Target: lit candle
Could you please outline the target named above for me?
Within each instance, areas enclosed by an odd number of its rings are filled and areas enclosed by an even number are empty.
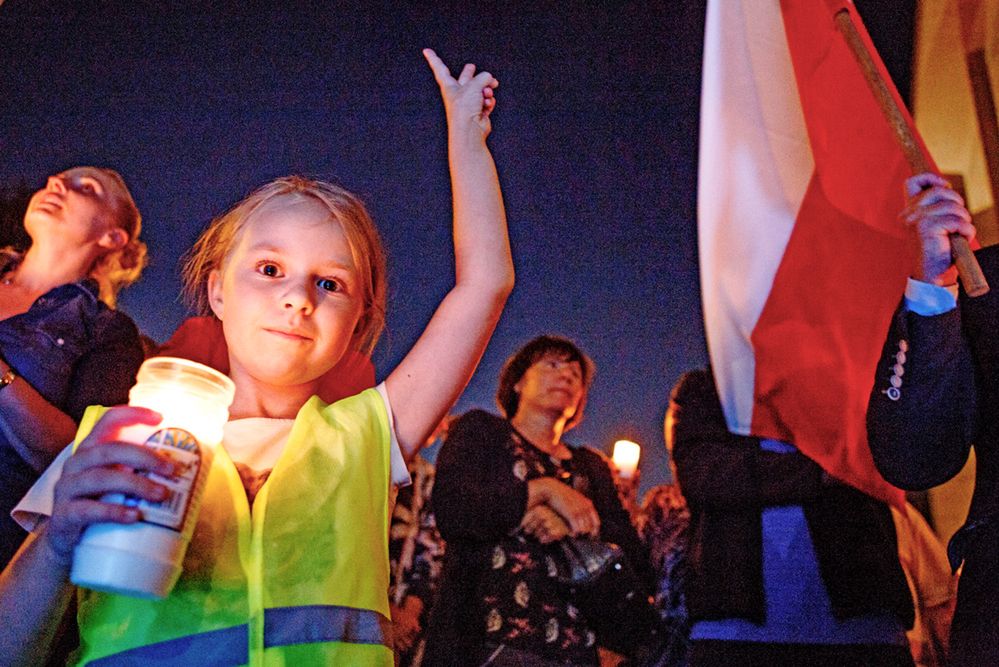
[[[144,474],[168,489],[169,496],[161,502],[141,500],[118,493],[107,494],[100,500],[136,506],[142,519],[131,524],[93,523],[85,530],[75,549],[70,578],[73,583],[98,590],[149,598],[166,598],[180,575],[185,552],[194,531],[200,503],[213,459],[213,449],[221,443],[235,387],[231,380],[215,370],[191,361],[167,357],[155,357],[145,361],[138,372],[136,385],[129,392],[129,405],[151,408],[163,416],[158,425],[134,425],[120,430],[119,439],[147,447],[169,457],[176,466],[174,476],[164,477],[151,473]]]
[[[614,443],[612,459],[622,479],[629,479],[633,478],[637,470],[641,452],[641,448],[637,443],[627,440],[619,440]]]

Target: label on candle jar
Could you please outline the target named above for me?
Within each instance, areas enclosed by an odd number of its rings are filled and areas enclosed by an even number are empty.
[[[161,526],[185,533],[185,519],[191,506],[198,506],[204,485],[198,477],[203,465],[203,450],[195,437],[188,431],[177,428],[165,428],[157,431],[145,440],[144,445],[158,451],[172,459],[176,466],[175,476],[166,477],[150,472],[140,472],[144,476],[166,487],[169,493],[163,501],[152,502],[122,494],[109,494],[103,500],[123,504],[140,510],[144,522]]]

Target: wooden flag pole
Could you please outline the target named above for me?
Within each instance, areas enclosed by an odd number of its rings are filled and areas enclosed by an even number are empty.
[[[896,138],[908,163],[915,173],[935,171],[916,139],[904,115],[896,102],[854,24],[847,9],[840,9],[834,16],[837,29],[843,34],[846,42],[861,68],[865,78]],[[989,286],[966,239],[953,232],[950,237],[953,258],[966,293],[974,298],[989,292]]]

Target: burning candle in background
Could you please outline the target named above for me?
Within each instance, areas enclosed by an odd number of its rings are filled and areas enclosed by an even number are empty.
[[[619,440],[614,443],[612,459],[622,479],[633,479],[637,470],[641,452],[641,448],[637,443],[627,440]]]

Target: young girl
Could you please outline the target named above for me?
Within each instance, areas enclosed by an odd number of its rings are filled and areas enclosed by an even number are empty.
[[[202,236],[187,267],[189,286],[223,323],[236,393],[223,446],[210,472],[204,503],[179,583],[167,599],[154,602],[81,590],[79,614],[81,640],[80,661],[101,664],[393,664],[386,627],[388,575],[387,540],[389,480],[391,460],[413,455],[462,391],[483,352],[514,281],[498,178],[486,143],[497,80],[467,64],[456,80],[432,50],[424,51],[439,85],[447,114],[454,207],[456,282],[411,351],[381,386],[328,406],[315,396],[317,379],[349,349],[371,349],[384,323],[384,262],[377,235],[361,204],[349,193],[330,185],[289,177],[265,186],[218,220]],[[73,549],[86,525],[101,522],[131,523],[140,519],[135,509],[98,501],[107,492],[123,492],[153,501],[162,500],[166,489],[132,470],[171,474],[173,465],[144,448],[115,441],[120,428],[134,423],[157,424],[158,415],[142,408],[120,407],[109,410],[64,462],[49,512],[31,492],[20,509],[48,515],[0,578],[0,645],[7,660],[37,664],[73,590],[68,578]]]

